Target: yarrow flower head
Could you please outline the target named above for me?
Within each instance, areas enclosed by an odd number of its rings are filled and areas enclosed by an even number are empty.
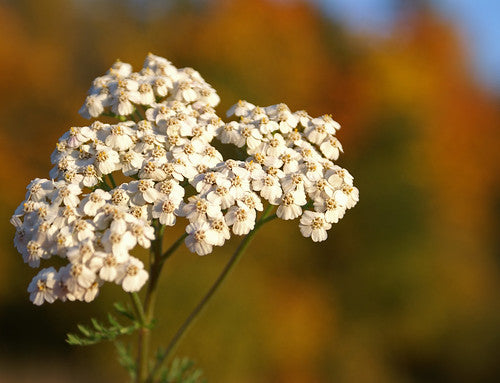
[[[38,272],[29,285],[30,298],[36,305],[57,300],[93,301],[105,281],[118,284],[127,292],[139,291],[149,278],[142,261],[130,253],[137,247],[150,248],[166,227],[185,222],[185,244],[190,251],[199,255],[209,254],[233,235],[246,235],[255,228],[257,216],[265,203],[277,207],[276,216],[284,220],[299,220],[300,233],[316,242],[325,240],[328,232],[358,200],[359,196],[350,173],[334,163],[343,149],[335,134],[341,126],[328,115],[313,118],[303,111],[292,112],[285,104],[260,107],[242,100],[229,109],[225,123],[213,108],[220,102],[217,92],[192,68],[178,69],[164,58],[149,54],[140,72],[133,72],[131,65],[118,61],[103,75],[94,80],[79,114],[87,118],[114,117],[119,121],[114,124],[96,120],[88,126],[72,127],[59,140],[51,157],[53,166],[48,179],[35,179],[28,185],[25,199],[16,210],[10,222],[16,227],[15,245],[28,265],[37,269],[55,256],[68,262],[58,270],[49,265]],[[232,144],[241,150],[241,159],[224,158],[217,148],[221,144]]]

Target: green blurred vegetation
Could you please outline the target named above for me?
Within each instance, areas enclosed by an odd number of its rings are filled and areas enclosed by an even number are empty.
[[[24,264],[12,245],[14,230],[7,222],[32,178],[49,176],[49,156],[58,137],[71,126],[87,123],[77,113],[92,79],[104,72],[118,57],[139,67],[148,51],[169,58],[177,67],[193,66],[221,95],[220,115],[241,97],[262,106],[285,101],[293,109],[306,109],[313,115],[331,113],[343,126],[339,136],[346,152],[340,163],[352,172],[362,200],[331,232],[328,242],[319,245],[301,237],[294,223],[274,222],[261,232],[220,293],[183,341],[178,354],[191,356],[204,369],[208,382],[496,382],[500,380],[500,248],[498,238],[500,202],[499,193],[499,99],[477,87],[468,70],[468,59],[453,27],[437,17],[430,7],[420,6],[402,14],[392,34],[384,39],[355,35],[324,17],[312,4],[300,1],[175,1],[164,7],[157,1],[134,3],[117,1],[14,0],[0,3],[0,110],[3,124],[0,133],[1,238],[0,277],[0,382],[87,382],[124,381],[126,375],[118,369],[112,347],[74,349],[64,344],[65,334],[92,316],[104,318],[104,312],[115,299],[122,299],[119,289],[108,285],[94,304],[58,303],[37,308],[29,303],[26,287],[34,272]],[[157,341],[165,342],[221,270],[236,241],[212,255],[200,258],[183,249],[168,262],[161,287]],[[181,233],[181,227],[171,229],[171,242]]]

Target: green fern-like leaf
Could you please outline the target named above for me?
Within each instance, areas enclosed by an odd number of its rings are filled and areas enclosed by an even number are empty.
[[[123,343],[116,341],[115,346],[117,350],[119,363],[126,369],[130,376],[132,381],[134,381],[136,377],[137,373],[137,369],[136,364],[134,358],[131,353],[130,347],[125,347]]]
[[[117,313],[131,320],[135,320],[136,319],[134,314],[133,313],[133,312],[129,307],[124,305],[120,302],[117,302],[112,305]]]
[[[127,335],[132,333],[139,329],[141,326],[139,322],[131,311],[124,305],[119,303],[115,303],[114,307],[117,313],[131,321],[131,325],[122,325],[112,314],[108,314],[108,321],[109,325],[91,317],[91,322],[92,326],[87,326],[80,324],[76,325],[80,333],[78,334],[71,333],[67,334],[66,342],[71,345],[76,345],[83,346],[95,344],[103,341],[116,339],[119,335]]]
[[[169,366],[163,369],[160,375],[159,383],[202,383],[206,381],[202,377],[203,371],[194,367],[194,362],[187,358],[175,358]]]

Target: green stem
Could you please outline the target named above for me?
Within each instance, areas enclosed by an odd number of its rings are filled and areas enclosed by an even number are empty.
[[[152,383],[159,371],[161,366],[169,357],[174,350],[180,340],[189,328],[193,322],[198,316],[224,281],[232,269],[249,245],[253,237],[261,226],[272,219],[276,218],[276,215],[269,216],[275,206],[269,205],[262,214],[259,220],[255,225],[254,229],[248,233],[240,243],[221,273],[205,295],[192,311],[184,322],[179,328],[168,345],[161,359],[157,360],[149,376],[146,381],[148,383]]]
[[[137,363],[137,373],[136,382],[141,383],[145,382],[149,373],[149,354],[151,334],[150,326],[153,320],[157,288],[161,267],[160,263],[161,259],[164,226],[159,224],[155,226],[156,232],[155,239],[152,244],[150,252],[151,254],[149,276],[149,281],[144,302],[143,319],[138,336]]]
[[[153,320],[159,279],[164,262],[175,252],[182,243],[187,234],[184,234],[172,244],[168,250],[163,253],[162,244],[165,227],[158,222],[155,226],[156,232],[156,239],[152,244],[150,254],[151,253],[148,285],[144,302],[144,306],[141,305],[137,293],[133,298],[134,307],[137,306],[139,313],[142,309],[142,325],[139,330],[137,358],[137,377],[136,382],[141,383],[145,382],[149,373],[149,365],[148,367],[151,335],[151,331],[150,326]]]
[[[126,116],[122,116],[115,114],[111,112],[106,112],[101,114],[103,115],[101,116],[105,116],[117,119],[122,122],[127,120],[127,118]]]
[[[184,233],[176,240],[166,252],[161,255],[161,263],[163,264],[177,249],[182,243],[183,242],[187,235],[187,233]]]
[[[103,189],[103,190],[107,191],[111,190],[111,188],[107,183],[105,178],[103,174],[102,180],[92,189],[95,190],[99,188]]]
[[[139,120],[138,121],[144,120],[145,119],[141,114],[137,108],[135,109],[135,113]]]
[[[112,187],[112,188],[116,188],[116,183],[114,179],[112,174],[110,173],[109,172],[108,176],[110,180]]]
[[[144,309],[138,294],[136,292],[130,293],[128,294],[131,298],[133,308],[135,313],[141,324],[142,325],[146,324],[145,323],[145,316]]]

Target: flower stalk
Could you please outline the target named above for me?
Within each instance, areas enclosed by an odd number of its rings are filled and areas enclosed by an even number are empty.
[[[255,225],[254,229],[249,232],[242,240],[224,268],[213,284],[179,328],[170,341],[161,359],[157,360],[147,378],[144,382],[152,383],[154,382],[161,367],[170,357],[181,339],[191,326],[195,320],[200,314],[225,280],[233,268],[237,263],[249,245],[255,234],[262,225],[277,217],[270,214],[275,207],[269,204]]]

